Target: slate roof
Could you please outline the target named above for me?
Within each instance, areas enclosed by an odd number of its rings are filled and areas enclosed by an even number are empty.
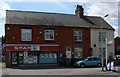
[[[82,17],[82,18],[75,15],[70,14],[66,14],[52,13],[38,12],[24,11],[8,10],[6,12],[6,24],[14,24],[29,25],[44,25],[59,26],[64,26],[73,27],[77,27],[92,28],[101,28],[102,25],[102,28],[109,29],[110,29],[114,30],[115,29],[111,26],[105,21],[100,17],[86,16]]]

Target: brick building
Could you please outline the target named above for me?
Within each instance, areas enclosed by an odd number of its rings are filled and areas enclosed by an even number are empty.
[[[120,37],[116,37],[114,41],[115,41],[115,55],[120,55]]]
[[[91,19],[95,17],[85,16],[83,14],[84,8],[83,10],[82,6],[77,5],[75,12],[76,15],[66,14],[53,13],[35,12],[25,11],[7,10],[6,13],[6,22],[5,26],[6,46],[6,64],[8,67],[13,66],[40,64],[59,64],[61,56],[65,58],[66,65],[70,65],[71,61],[71,59],[78,59],[84,57],[90,56],[91,54],[91,29],[99,29],[101,28],[98,24],[97,26],[94,20]],[[102,25],[103,28],[113,30],[113,28],[109,25]],[[102,18],[100,17],[96,17],[100,19]]]

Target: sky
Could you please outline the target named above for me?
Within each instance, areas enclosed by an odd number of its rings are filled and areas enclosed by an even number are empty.
[[[82,5],[84,9],[84,15],[89,16],[98,16],[103,17],[107,14],[109,14],[109,16],[105,18],[104,18],[115,30],[115,37],[119,35],[120,36],[118,28],[118,17],[120,12],[118,12],[118,6],[120,3],[120,2],[117,1],[119,0],[109,0],[109,3],[108,0],[103,0],[99,1],[91,0],[93,1],[89,0],[67,0],[69,1],[61,0],[3,0],[5,1],[0,0],[0,37],[5,35],[4,27],[5,21],[5,16],[6,14],[5,10],[15,10],[30,11],[43,12],[58,13],[71,14],[75,14],[75,9],[77,4],[80,5]]]

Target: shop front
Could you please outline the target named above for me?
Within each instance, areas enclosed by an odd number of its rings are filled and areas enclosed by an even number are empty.
[[[10,46],[6,46],[6,50],[9,52],[11,57],[10,61],[9,61],[11,66],[27,65],[40,64],[58,64],[59,60],[59,51],[58,53],[59,49],[59,45],[33,45],[35,46],[31,45],[18,45],[14,46],[12,45],[8,45]]]

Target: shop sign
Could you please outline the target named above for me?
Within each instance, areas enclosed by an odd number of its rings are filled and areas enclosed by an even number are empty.
[[[31,50],[31,46],[6,46],[6,50]]]
[[[31,50],[31,46],[15,46],[14,49],[17,50]]]
[[[41,49],[40,48],[39,46],[33,46],[35,45],[31,46],[31,50],[33,51],[37,51]]]
[[[22,50],[36,51],[45,50],[53,51],[57,51],[59,48],[59,46],[55,46],[47,45],[49,46],[45,45],[40,45],[42,46],[38,45],[31,45],[27,46],[6,46],[6,50],[9,51]]]
[[[59,48],[59,46],[40,46],[40,50],[44,50],[57,51]]]

